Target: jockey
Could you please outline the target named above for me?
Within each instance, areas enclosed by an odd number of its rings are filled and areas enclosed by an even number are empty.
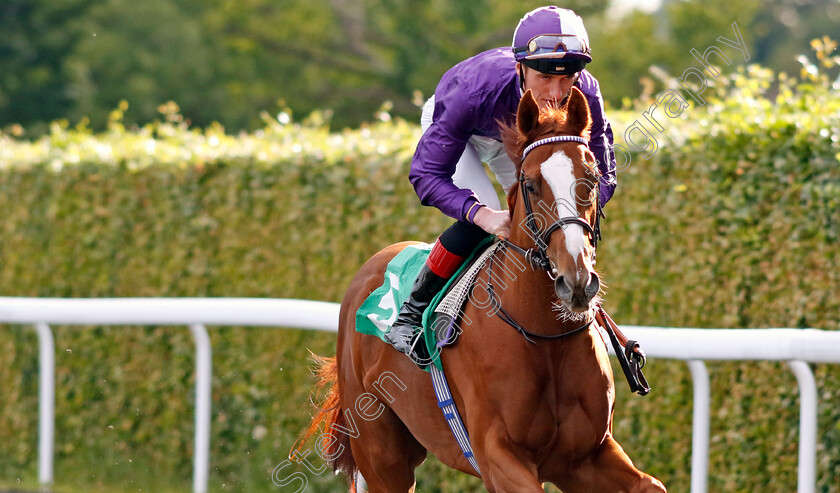
[[[604,115],[603,103],[597,80],[583,67],[592,60],[588,37],[581,18],[570,10],[547,6],[530,11],[520,21],[514,33],[512,48],[499,48],[483,52],[456,65],[444,74],[433,95],[424,106],[421,118],[423,131],[412,160],[409,178],[423,205],[432,205],[456,220],[437,240],[394,324],[385,337],[397,349],[417,361],[429,359],[420,335],[421,316],[432,299],[477,245],[490,235],[509,236],[511,225],[509,212],[502,210],[497,194],[481,163],[487,163],[506,193],[516,182],[515,165],[507,155],[501,141],[499,121],[510,121],[524,92],[530,89],[540,107],[563,104],[573,85],[582,91],[590,107],[592,122],[589,146],[598,161],[600,173],[599,198],[601,206],[611,198],[616,185],[615,160],[610,151],[613,144],[612,130]]]

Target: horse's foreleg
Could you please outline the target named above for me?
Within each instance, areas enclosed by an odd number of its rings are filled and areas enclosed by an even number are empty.
[[[667,493],[664,485],[657,479],[637,469],[618,443],[609,434],[605,441],[593,456],[576,464],[570,469],[569,474],[556,484],[566,493],[601,492],[656,493]]]
[[[533,463],[529,463],[524,454],[515,452],[500,435],[488,434],[488,442],[483,445],[484,457],[480,462],[483,483],[490,493],[545,493],[537,477],[537,468]]]

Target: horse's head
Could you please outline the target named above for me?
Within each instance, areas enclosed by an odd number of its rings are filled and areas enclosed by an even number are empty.
[[[508,192],[508,204],[512,216],[511,243],[524,248],[533,248],[554,281],[554,289],[563,306],[572,312],[586,312],[600,288],[600,281],[592,266],[596,241],[598,212],[598,171],[595,158],[588,148],[589,128],[591,124],[590,111],[585,97],[577,88],[573,88],[565,105],[559,108],[540,109],[529,91],[521,98],[518,110],[516,126],[505,129],[504,138],[509,155],[517,165],[519,185]]]

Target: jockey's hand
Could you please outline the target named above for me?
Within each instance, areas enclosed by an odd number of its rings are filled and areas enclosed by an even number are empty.
[[[487,232],[505,239],[509,239],[511,224],[509,211],[502,211],[494,210],[486,206],[482,206],[476,213],[472,222]]]

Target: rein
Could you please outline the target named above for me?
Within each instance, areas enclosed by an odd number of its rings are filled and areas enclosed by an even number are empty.
[[[533,339],[554,340],[567,337],[578,333],[589,328],[594,321],[594,317],[583,325],[570,331],[558,334],[548,335],[538,334],[527,330],[521,325],[502,307],[501,302],[497,297],[494,290],[492,282],[492,274],[493,261],[495,258],[495,252],[489,259],[487,289],[490,301],[496,313],[502,320],[515,329],[530,343],[537,344]]]

